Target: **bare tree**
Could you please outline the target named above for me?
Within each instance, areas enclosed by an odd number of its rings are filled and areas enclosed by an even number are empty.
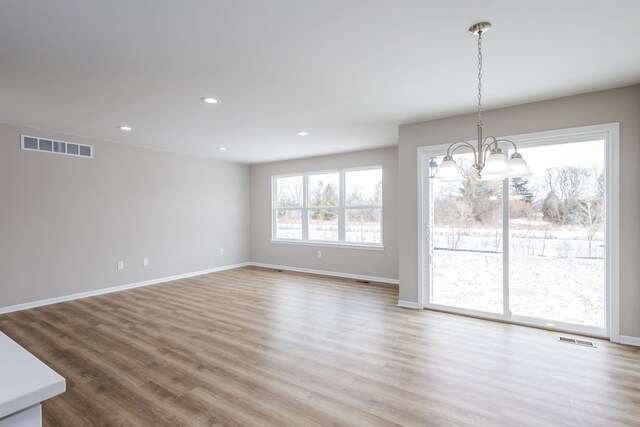
[[[560,198],[564,200],[575,200],[579,198],[583,195],[589,178],[593,176],[593,171],[588,168],[580,166],[567,166],[560,168],[554,168],[556,176],[556,184]]]
[[[542,240],[542,245],[541,256],[543,257],[545,256],[545,252],[547,245],[547,240],[551,238],[553,238],[553,233],[549,228],[545,228]]]
[[[303,197],[303,181],[302,176],[295,176],[293,177],[288,177],[278,178],[277,183],[277,196],[278,206],[283,207],[302,207]]]
[[[588,257],[592,259],[592,244],[594,239],[598,232],[602,230],[603,218],[602,199],[598,197],[590,197],[579,200],[575,205],[571,212],[572,216],[572,222],[580,225],[586,229],[588,244]]]
[[[590,180],[594,175],[594,170],[580,166],[565,166],[560,168],[548,168],[545,173],[545,179],[548,190],[547,196],[543,203],[543,212],[546,220],[558,223],[564,225],[572,220],[572,212],[575,208],[575,206],[585,195],[588,191],[590,184]]]
[[[604,199],[605,189],[605,181],[604,170],[601,169],[598,173],[597,169],[595,172],[597,176],[596,180],[597,186],[597,195],[602,199]]]

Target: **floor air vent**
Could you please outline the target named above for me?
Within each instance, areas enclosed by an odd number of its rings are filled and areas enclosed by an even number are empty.
[[[578,345],[588,347],[597,348],[597,347],[593,342],[589,341],[582,340],[564,337],[559,337],[559,341],[561,342]]]
[[[79,157],[92,158],[93,156],[93,146],[45,138],[36,137],[25,135],[21,135],[21,148],[24,150],[45,152]]]

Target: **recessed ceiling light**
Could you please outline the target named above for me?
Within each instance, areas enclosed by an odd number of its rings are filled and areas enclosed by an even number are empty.
[[[201,100],[202,101],[209,104],[217,104],[219,101],[217,99],[210,97],[202,97]]]
[[[131,131],[133,128],[129,126],[123,125],[117,126],[118,128],[119,129],[125,131]]]
[[[228,149],[225,147],[218,147],[218,150],[221,151],[225,151]]]
[[[298,131],[297,134],[299,136],[306,136],[310,135],[310,132],[306,131]]]

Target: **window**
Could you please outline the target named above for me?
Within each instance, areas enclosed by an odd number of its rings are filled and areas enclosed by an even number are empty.
[[[365,170],[345,171],[345,215],[346,231],[345,236],[347,242],[352,242],[372,244],[381,244],[382,173],[382,169],[369,169]]]
[[[335,242],[339,242],[339,226],[340,190],[340,172],[331,173],[309,174],[308,177],[308,239],[311,240]]]
[[[297,243],[312,242],[316,244],[330,244],[356,246],[382,247],[382,169],[378,166],[362,168],[321,172],[315,172],[293,175],[273,177],[273,230],[272,237],[274,241]]]
[[[276,198],[275,218],[276,224],[274,237],[278,239],[302,239],[303,234],[302,230],[303,198],[303,176],[278,177],[276,187]]]

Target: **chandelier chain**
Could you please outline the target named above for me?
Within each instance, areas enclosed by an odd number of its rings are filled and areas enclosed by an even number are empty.
[[[482,49],[481,42],[482,44],[482,31],[479,31],[478,34],[478,108],[477,112],[478,116],[478,125],[482,126],[482,108],[481,104],[482,98]]]
[[[478,124],[482,127],[482,31],[479,31],[478,34]]]

